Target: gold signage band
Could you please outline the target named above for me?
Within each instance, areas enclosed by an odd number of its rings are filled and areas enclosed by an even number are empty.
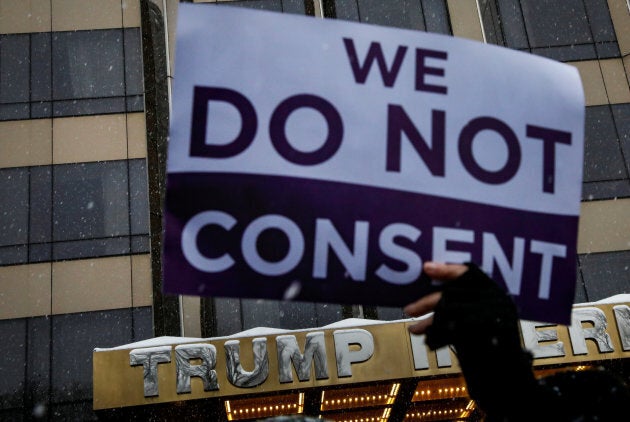
[[[182,338],[182,342],[160,344],[160,338],[111,349],[96,349],[93,354],[94,410],[206,398],[211,398],[329,386],[460,373],[456,357],[448,347],[432,352],[424,345],[424,336],[411,335],[407,329],[413,319],[391,322],[352,320],[355,326],[349,326],[347,321],[316,329],[306,330],[262,332],[256,336],[210,338],[201,341]],[[533,353],[535,366],[572,364],[630,357],[630,307],[625,303],[573,307],[571,326],[555,325],[521,321],[521,330],[524,346]]]

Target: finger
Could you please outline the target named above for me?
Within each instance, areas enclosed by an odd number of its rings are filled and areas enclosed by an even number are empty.
[[[420,320],[413,324],[408,327],[408,331],[412,333],[413,334],[424,334],[428,328],[428,327],[432,325],[433,321],[433,315],[432,315],[428,317]]]
[[[409,304],[404,308],[404,312],[408,315],[412,317],[421,316],[433,311],[438,302],[441,298],[442,292],[434,292],[425,296],[424,296],[415,302]]]
[[[467,266],[463,264],[449,264],[441,263],[433,261],[427,261],[423,266],[423,270],[429,277],[433,279],[442,281],[453,280],[459,277],[463,274],[468,270]]]

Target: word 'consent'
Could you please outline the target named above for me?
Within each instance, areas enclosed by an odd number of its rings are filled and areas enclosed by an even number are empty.
[[[258,274],[264,276],[287,276],[305,261],[312,270],[311,276],[315,279],[325,279],[329,277],[329,262],[332,254],[342,263],[347,277],[362,283],[371,276],[366,269],[375,267],[374,275],[385,282],[398,285],[404,285],[416,281],[421,273],[423,259],[414,247],[407,247],[401,239],[416,247],[421,241],[421,231],[412,225],[405,223],[392,223],[384,227],[377,233],[372,232],[369,221],[355,221],[352,245],[347,244],[330,220],[321,218],[314,221],[314,245],[307,245],[302,229],[293,221],[285,216],[274,214],[263,215],[242,225],[230,214],[216,209],[199,213],[190,219],[184,227],[181,238],[182,251],[188,262],[199,271],[207,273],[220,273],[228,270],[235,265],[245,265]],[[527,255],[537,255],[540,263],[538,297],[542,299],[549,298],[554,259],[566,257],[567,249],[564,245],[533,239],[518,237],[511,239],[512,256],[509,260],[495,233],[444,227],[432,227],[432,258],[453,262],[471,261],[471,253],[464,248],[456,249],[449,246],[458,243],[481,249],[482,267],[490,274],[496,265],[502,275],[511,294],[520,295],[524,263]],[[257,246],[265,233],[274,230],[280,231],[287,239],[288,245],[281,259],[269,260],[261,254]],[[215,235],[211,240],[227,249],[212,257],[207,256],[200,250],[198,239],[201,231],[213,227]],[[368,245],[377,245],[380,255],[395,261],[398,265],[370,262],[378,255],[368,250]],[[312,253],[306,254],[307,247]]]

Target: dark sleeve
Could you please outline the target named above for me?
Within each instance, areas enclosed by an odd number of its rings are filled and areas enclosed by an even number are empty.
[[[536,401],[537,390],[536,381],[533,373],[531,355],[522,348],[516,307],[510,297],[492,280],[474,264],[468,264],[469,270],[457,279],[445,284],[442,296],[435,309],[433,323],[427,331],[426,341],[431,350],[452,344],[465,379],[470,396],[487,415],[487,420],[526,420],[535,415],[525,415]]]

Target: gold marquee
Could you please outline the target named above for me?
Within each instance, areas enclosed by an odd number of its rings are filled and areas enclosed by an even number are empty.
[[[315,329],[299,330],[255,329],[227,337],[200,339],[163,337],[107,349],[96,349],[93,354],[94,409],[98,411],[109,409],[133,412],[134,408],[145,410],[153,406],[183,406],[208,402],[221,409],[221,420],[253,420],[273,415],[314,414],[336,421],[373,421],[404,420],[408,421],[467,420],[476,408],[468,396],[454,353],[448,348],[431,351],[424,345],[424,336],[411,335],[407,329],[413,319],[389,322],[351,319]],[[630,303],[616,303],[579,305],[574,307],[571,326],[520,321],[523,343],[534,355],[534,365],[539,373],[568,369],[578,370],[590,365],[623,364],[630,355]]]

